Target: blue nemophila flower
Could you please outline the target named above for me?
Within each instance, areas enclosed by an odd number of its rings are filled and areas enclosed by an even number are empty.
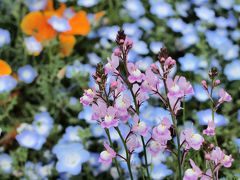
[[[71,27],[67,19],[55,16],[52,16],[48,21],[48,22],[53,28],[54,29],[59,32],[65,32],[72,29],[71,28]]]
[[[4,76],[1,76],[0,79],[0,93],[10,92],[12,90],[16,87],[17,83],[17,82],[12,76],[8,75]]]
[[[137,25],[146,31],[147,31],[151,30],[154,26],[154,23],[152,21],[145,17],[138,19],[136,23],[137,23]]]
[[[87,56],[89,60],[89,62],[93,65],[97,65],[100,61],[101,63],[101,58],[95,53],[88,53]]]
[[[46,139],[45,137],[40,135],[36,132],[34,130],[30,130],[26,129],[19,133],[16,137],[16,139],[20,145],[20,146],[36,150],[40,150],[41,149],[43,144],[45,143]]]
[[[30,11],[37,11],[42,10],[46,7],[47,3],[47,0],[25,0],[25,3],[27,7],[28,7]]]
[[[172,30],[172,31],[176,32],[180,32],[184,31],[186,24],[182,19],[172,18],[170,18],[167,22],[168,28],[169,26]]]
[[[179,14],[183,17],[187,17],[188,15],[188,11],[190,7],[190,3],[188,2],[180,2],[176,3],[176,10],[178,13]]]
[[[134,42],[134,45],[132,49],[134,51],[138,54],[143,55],[145,55],[149,53],[149,50],[146,43],[143,41],[138,41]]]
[[[231,32],[230,35],[233,40],[236,41],[240,40],[240,30],[235,30]]]
[[[64,142],[80,142],[81,140],[80,135],[79,137],[79,133],[82,129],[82,127],[78,126],[70,126],[66,128],[65,133],[63,136],[63,138],[62,138]]]
[[[26,65],[24,66],[19,68],[18,70],[18,74],[19,80],[20,80],[28,84],[32,83],[37,76],[38,75],[36,70],[30,65]]]
[[[135,23],[124,23],[123,26],[124,32],[125,32],[127,36],[131,37],[131,39],[136,40],[140,39],[143,33],[139,28],[137,24]]]
[[[9,31],[4,29],[0,28],[0,49],[3,45],[8,44],[9,44],[11,40],[10,38],[10,34]]]
[[[196,44],[199,42],[199,38],[196,32],[190,32],[185,34],[177,41],[179,41],[180,47],[184,49]]]
[[[82,111],[80,113],[79,111],[78,118],[78,119],[82,119],[86,121],[86,122],[90,124],[93,123],[97,123],[93,120],[92,119],[92,108],[88,106],[84,106]]]
[[[240,151],[240,138],[235,138],[234,141],[235,144]]]
[[[164,179],[164,178],[173,174],[173,171],[171,170],[165,165],[161,163],[160,164],[154,165],[152,170],[150,174],[151,174],[151,177],[155,180],[159,180]]]
[[[99,3],[99,0],[78,0],[77,3],[79,6],[87,7],[91,7]]]
[[[207,109],[205,110],[204,110],[197,112],[197,117],[200,125],[208,125],[208,121],[211,120],[212,120],[212,111],[211,109]],[[229,122],[227,118],[226,118],[222,115],[215,113],[214,115],[215,119],[214,117],[214,121],[216,125],[217,126],[226,126],[228,123]]]
[[[240,60],[235,60],[225,66],[224,71],[224,73],[229,81],[238,80],[240,80]]]
[[[39,113],[34,116],[33,127],[34,129],[38,134],[43,136],[46,137],[48,136],[50,132],[53,127],[53,119],[48,112],[42,112],[40,113]]]
[[[165,2],[154,2],[156,3],[151,3],[151,5],[150,12],[155,15],[160,19],[163,19],[167,17],[175,15],[174,14],[174,10],[173,10],[171,5]]]
[[[105,133],[103,128],[98,124],[91,124],[90,127],[91,134],[95,137],[100,137],[104,135],[104,133]]]
[[[103,37],[113,41],[115,41],[116,36],[119,29],[119,26],[103,26],[105,27],[101,27],[98,31],[99,37],[103,38]]]
[[[145,10],[143,5],[140,0],[126,0],[124,3],[124,7],[125,7],[130,17],[135,18],[133,19],[137,19],[141,16],[145,14]]]
[[[41,43],[36,40],[35,37],[31,36],[33,37],[30,37],[24,38],[24,44],[26,48],[28,53],[31,55],[38,56],[41,52],[43,48]]]
[[[0,155],[0,171],[4,173],[8,173],[7,174],[11,173],[12,169],[12,160],[11,156],[7,155],[9,154],[3,153],[1,154]]]
[[[74,106],[78,104],[78,99],[75,97],[70,97],[69,101],[69,105]]]
[[[228,9],[229,11],[230,7],[231,9],[234,4],[234,1],[236,0],[217,0],[217,4],[221,7],[225,9]]]
[[[198,18],[209,23],[213,23],[215,19],[215,12],[211,9],[205,6],[200,6],[202,7],[196,8],[194,10]]]
[[[194,84],[193,89],[194,87],[194,95],[197,100],[201,102],[205,102],[208,98],[208,96],[206,92],[203,88],[201,84]]]
[[[59,173],[68,173],[72,175],[76,175],[80,173],[82,168],[82,164],[87,161],[88,161],[90,157],[90,153],[88,151],[84,150],[82,144],[78,143],[65,143],[63,144],[59,144],[55,145],[52,151],[57,157],[58,161],[56,165],[56,168]]]
[[[200,6],[204,4],[208,3],[208,0],[191,0],[192,3],[196,5]]]
[[[193,71],[193,72],[197,70],[199,68],[199,64],[201,60],[197,57],[194,55],[190,53],[185,54],[182,58],[181,56],[178,60],[178,62],[179,62],[181,66],[181,70],[184,71]]]
[[[37,163],[35,166],[35,169],[38,175],[39,176],[43,179],[45,180],[48,177],[52,175],[52,172],[54,167],[54,163],[51,163],[44,165],[40,162],[41,163]]]
[[[157,54],[163,46],[163,43],[161,42],[151,42],[150,45],[150,50],[155,54]]]

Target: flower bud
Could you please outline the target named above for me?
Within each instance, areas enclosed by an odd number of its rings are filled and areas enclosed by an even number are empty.
[[[211,156],[210,158],[210,154],[206,153],[204,157],[206,160],[210,160]]]
[[[202,83],[201,81],[203,88],[207,90],[208,88],[207,82],[204,80],[202,80]]]
[[[218,78],[216,81],[215,79],[214,85],[215,87],[219,85],[221,82]]]
[[[213,79],[218,76],[218,71],[216,67],[212,67],[210,71],[209,72],[209,78],[212,79]]]
[[[153,73],[158,74],[159,74],[159,70],[156,64],[151,64],[150,66]]]

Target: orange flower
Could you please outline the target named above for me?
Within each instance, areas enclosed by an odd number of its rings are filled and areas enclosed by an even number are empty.
[[[70,55],[73,49],[76,42],[76,40],[74,36],[73,35],[69,35],[61,34],[59,35],[60,45],[61,54],[62,56],[66,56]]]
[[[66,32],[64,32],[64,34],[73,35],[87,35],[90,31],[90,24],[88,20],[87,15],[85,11],[80,11],[76,13],[73,17],[69,19],[69,23],[72,29]]]
[[[46,40],[50,40],[54,38],[56,35],[56,31],[47,23],[47,19],[44,15],[44,14],[38,11],[34,11],[36,12],[31,12],[24,17],[21,23],[21,27],[22,31],[28,35],[30,35],[34,36],[37,40],[41,42]]]
[[[55,15],[55,16],[59,16],[59,17],[63,16],[64,12],[66,8],[66,5],[62,3],[61,3],[59,8],[55,10],[54,9],[50,10],[45,10],[44,13],[45,17],[48,19]]]
[[[97,21],[101,19],[105,14],[105,11],[98,11],[100,12],[95,13],[95,20]]]
[[[9,75],[12,73],[12,70],[8,63],[0,59],[0,76]]]

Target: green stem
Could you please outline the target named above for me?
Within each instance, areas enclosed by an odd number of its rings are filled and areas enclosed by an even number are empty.
[[[146,151],[146,147],[143,136],[141,136],[141,138],[143,146],[144,154],[145,162],[145,166],[147,173],[148,179],[152,179],[150,177],[149,169],[148,168],[148,164]]]
[[[130,159],[130,155],[129,155],[127,146],[125,141],[118,127],[115,128],[118,133],[120,137],[120,139],[121,139],[125,149],[126,154],[127,164],[130,176],[131,180],[133,180],[133,177],[131,169]]]
[[[120,168],[119,167],[118,163],[116,158],[113,159],[113,160],[116,168],[119,175],[119,178],[122,179],[123,179]],[[105,129],[105,131],[107,135],[109,142],[112,148],[114,147],[113,144],[113,142],[112,142],[110,134],[108,129]]]
[[[183,115],[182,122],[184,125],[186,117],[186,113],[185,109],[186,107],[185,98],[183,98]]]
[[[170,112],[173,122],[174,128],[176,133],[177,141],[177,151],[178,151],[177,155],[178,163],[179,179],[182,179],[182,174],[181,159],[181,155],[180,142],[179,131],[178,133],[177,123],[173,110],[171,107],[171,105],[168,97],[167,96],[167,101]],[[166,97],[168,93],[166,82],[166,81],[167,80],[163,79],[165,91]]]

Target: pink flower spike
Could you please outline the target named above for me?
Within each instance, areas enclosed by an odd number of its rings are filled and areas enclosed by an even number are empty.
[[[185,140],[184,146],[185,144],[185,149],[188,149],[193,148],[195,150],[199,150],[202,145],[204,141],[204,139],[200,134],[194,133],[193,133],[192,129],[186,129],[182,131],[180,135],[180,141],[182,144]]]
[[[215,126],[216,126],[214,122],[215,121],[210,121],[212,120],[208,121],[208,125],[207,129],[203,130],[203,134],[210,136],[214,136],[215,134]]]
[[[117,118],[116,120],[115,114],[116,116],[116,111],[114,107],[110,106],[109,108],[108,106],[107,112],[105,116],[103,121],[101,122],[101,126],[104,128],[116,127],[118,126],[118,122],[119,122]]]
[[[153,140],[151,140],[148,147],[149,152],[152,156],[156,156],[160,151],[164,151],[166,148],[167,147],[166,144],[161,144],[160,142]]]
[[[112,159],[116,157],[116,152],[106,143],[104,143],[104,146],[106,150],[105,150],[100,153],[99,162],[100,162],[105,165],[108,165],[112,163]]]
[[[138,68],[137,66],[132,63],[128,63],[127,66],[128,71],[130,75],[129,75],[128,79],[130,83],[139,82],[139,83],[144,80],[145,76]]]
[[[223,89],[222,88],[219,92],[220,99],[218,101],[219,105],[220,104],[224,102],[230,102],[232,99],[231,95],[230,95]]]
[[[153,128],[152,138],[157,141],[164,142],[164,143],[171,139],[172,139],[170,130],[169,130],[171,126],[171,124],[168,118],[164,117],[160,124],[156,127]]]
[[[135,134],[131,134],[128,138],[126,144],[129,151],[130,152],[132,153],[134,150],[142,146],[141,145],[141,144],[139,139],[137,135]]]

